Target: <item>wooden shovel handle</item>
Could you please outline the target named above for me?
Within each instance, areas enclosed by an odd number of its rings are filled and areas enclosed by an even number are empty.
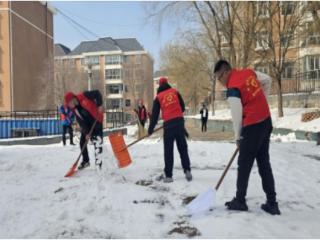
[[[218,190],[225,176],[233,162],[239,150],[238,147],[233,154],[229,162],[220,178],[215,188],[216,192]]]
[[[134,145],[144,139],[150,136],[149,134],[147,135],[146,135],[134,141],[126,146],[122,151]],[[164,128],[163,127],[163,126],[160,127],[155,129],[153,132],[156,132]]]

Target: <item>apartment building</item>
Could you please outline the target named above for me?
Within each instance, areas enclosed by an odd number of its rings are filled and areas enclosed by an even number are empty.
[[[256,21],[254,26],[255,32],[252,36],[243,35],[242,42],[235,41],[236,49],[244,46],[243,41],[251,42],[249,40],[253,39],[252,45],[247,48],[249,67],[268,74],[274,77],[275,74],[272,68],[272,64],[279,64],[280,58],[283,66],[281,85],[283,93],[315,92],[320,90],[320,28],[316,26],[317,24],[312,14],[312,11],[320,15],[320,9],[310,7],[308,2],[303,1],[299,2],[283,2],[261,1],[259,2],[241,2],[237,11],[244,20],[249,16],[254,16],[249,12],[254,10],[255,18],[251,21]],[[228,53],[229,49],[228,38],[222,34],[221,39],[223,52]],[[277,83],[274,81],[271,94],[276,94],[277,90]],[[223,91],[221,86],[217,83],[217,97]],[[235,27],[236,31],[243,31],[236,22]],[[240,53],[237,57],[240,60],[244,53]],[[254,8],[250,8],[248,4],[254,4]],[[290,24],[293,26],[294,32],[289,28]],[[297,26],[293,25],[295,20]],[[273,26],[270,26],[271,22],[271,19]]]
[[[53,16],[56,10],[45,2],[35,1],[0,1],[0,111],[23,111],[49,109],[54,109],[53,102],[51,101],[52,91],[50,84],[53,80]]]
[[[64,48],[56,45],[57,53],[55,57],[55,67],[59,64],[64,66],[63,70],[56,70],[55,76],[59,78],[67,69],[76,68],[79,76],[71,78],[76,80],[78,84],[71,84],[81,86],[78,90],[93,89],[98,89],[104,94],[104,103],[107,114],[107,120],[114,116],[112,112],[122,110],[125,112],[125,120],[130,121],[133,114],[133,109],[137,107],[138,100],[142,99],[146,105],[147,109],[151,109],[153,97],[153,60],[149,54],[135,38],[118,39],[114,39],[110,37],[102,38],[95,41],[89,41],[81,42],[75,49],[68,53],[63,54],[60,50]],[[65,79],[67,83],[70,79]],[[62,53],[59,56],[58,52]]]

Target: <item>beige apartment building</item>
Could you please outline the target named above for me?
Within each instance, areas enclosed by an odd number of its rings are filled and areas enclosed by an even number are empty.
[[[98,89],[104,94],[104,104],[107,115],[107,121],[114,116],[111,112],[123,110],[125,114],[125,121],[131,121],[133,114],[133,109],[137,107],[138,100],[142,99],[148,110],[151,110],[154,92],[153,85],[153,59],[135,38],[115,39],[108,37],[106,38],[101,38],[95,41],[88,41],[82,42],[73,50],[69,52],[65,46],[61,45],[55,45],[56,52],[55,61],[55,82],[59,78],[64,78],[65,90],[81,91],[91,89]],[[69,77],[62,77],[66,74],[66,70],[70,73]]]
[[[52,93],[52,89],[49,83],[53,82],[53,16],[55,12],[54,8],[50,7],[46,2],[34,1],[26,2],[28,1],[0,1],[0,111],[23,111],[49,109],[54,109],[53,101],[51,101]]]
[[[268,74],[273,75],[271,66],[274,55],[279,59],[280,48],[286,48],[286,43],[289,43],[283,62],[282,83],[282,92],[291,94],[302,92],[310,93],[320,91],[320,28],[315,26],[315,21],[310,10],[305,10],[307,2],[281,2],[279,13],[271,15],[270,10],[276,4],[280,2],[264,1],[259,2],[255,2],[255,6],[254,10],[258,20],[255,26],[255,36],[252,36],[254,40],[249,50],[249,67]],[[244,18],[251,15],[249,12],[248,2],[242,2],[238,10]],[[299,25],[292,33],[289,28],[283,29],[284,23],[291,21],[299,21]],[[222,35],[222,51],[227,53],[229,50],[228,43],[228,39]],[[223,88],[217,83],[216,91],[217,98],[224,97]],[[270,34],[270,28],[264,26],[271,18],[274,20],[272,34]],[[271,94],[276,94],[277,90],[277,86],[274,80],[272,88]],[[275,45],[275,54],[271,54],[270,41]],[[319,15],[320,9],[313,9],[313,11],[317,11]],[[244,42],[249,36],[244,36]],[[279,22],[280,28],[275,27]],[[241,46],[242,42],[235,45]],[[236,24],[235,28],[240,27]]]

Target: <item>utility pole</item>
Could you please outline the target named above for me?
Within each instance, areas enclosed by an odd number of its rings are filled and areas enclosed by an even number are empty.
[[[90,63],[87,65],[88,77],[88,90],[91,91],[92,89],[92,66]]]

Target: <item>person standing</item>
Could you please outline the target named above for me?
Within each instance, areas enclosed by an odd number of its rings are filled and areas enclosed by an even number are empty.
[[[145,136],[145,124],[147,120],[147,116],[148,116],[147,110],[144,104],[142,98],[138,103],[138,109],[134,109],[135,113],[137,114],[138,120],[139,138]]]
[[[65,95],[65,104],[74,112],[77,121],[81,129],[80,145],[80,149],[82,149],[87,140],[91,140],[93,142],[95,151],[95,164],[101,168],[102,164],[102,155],[103,133],[103,116],[102,97],[101,93],[97,89],[92,91],[85,91],[77,95],[72,92],[67,92]],[[84,149],[82,156],[82,161],[78,169],[81,170],[85,168],[90,166],[89,156],[87,146]],[[96,124],[91,135],[89,135],[90,131],[95,122]]]
[[[273,127],[268,103],[266,97],[271,85],[271,79],[268,75],[248,69],[244,69],[240,70],[232,69],[230,64],[224,60],[220,60],[215,64],[214,73],[219,82],[227,88],[227,98],[230,105],[236,141],[239,150],[238,165],[237,188],[236,197],[225,204],[228,210],[234,210],[247,211],[248,207],[246,203],[246,197],[249,178],[254,161],[256,159],[262,182],[263,189],[266,195],[267,201],[260,207],[265,211],[273,215],[281,215],[276,198],[275,183],[270,162],[269,151],[270,137]]]
[[[167,78],[161,77],[159,81],[159,86],[155,100],[154,99],[148,134],[152,136],[152,134],[156,125],[158,121],[160,109],[162,113],[162,118],[164,122],[164,159],[165,163],[164,174],[159,177],[158,180],[162,180],[167,183],[174,182],[172,177],[174,158],[174,141],[176,141],[177,146],[180,156],[182,165],[187,181],[191,181],[192,177],[190,165],[190,161],[188,153],[188,147],[186,139],[187,134],[185,129],[183,113],[185,110],[185,105],[183,100],[179,92],[175,89],[170,86]]]
[[[203,104],[202,109],[200,111],[202,126],[202,132],[206,132],[207,130],[208,113],[208,110],[205,104]]]
[[[66,134],[68,131],[70,140],[70,145],[75,145],[73,142],[73,129],[72,125],[75,119],[75,117],[72,111],[69,107],[64,104],[60,106],[60,119],[62,123],[63,132],[62,135],[62,139],[64,147],[66,144]]]

